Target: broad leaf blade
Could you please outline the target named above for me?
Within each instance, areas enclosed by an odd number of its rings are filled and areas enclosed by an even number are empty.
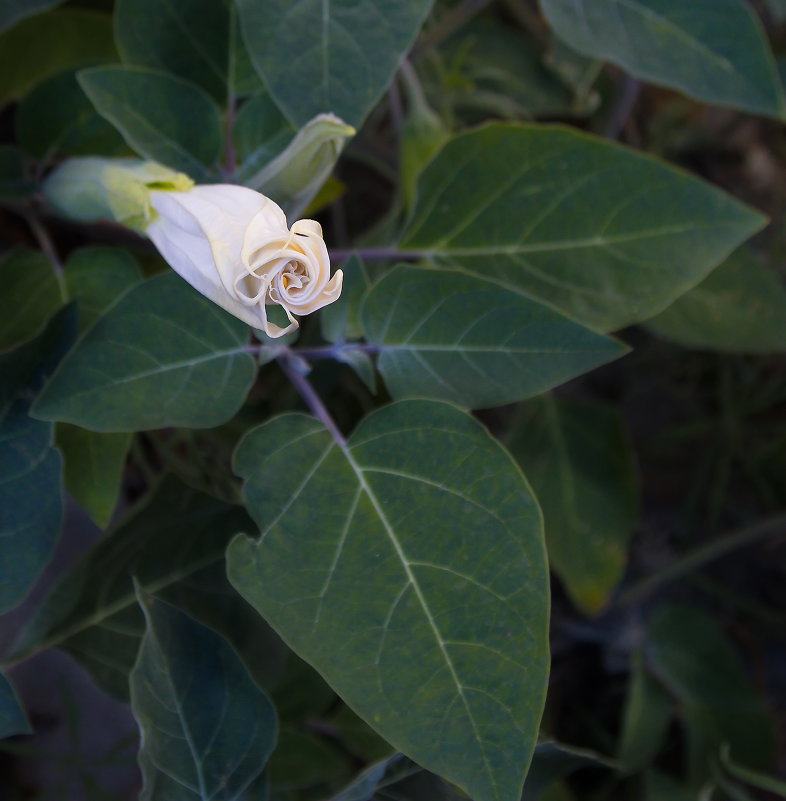
[[[56,443],[63,457],[63,480],[67,490],[101,529],[105,528],[111,517],[120,491],[123,470],[132,435],[128,433],[97,433],[61,422],[56,429]]]
[[[201,801],[241,801],[249,787],[261,774],[276,741],[277,725],[274,707],[262,690],[258,688],[229,644],[217,634],[166,602],[143,595],[140,600],[145,613],[147,628],[131,678],[131,706],[143,734],[139,757],[144,783],[140,798],[144,801],[168,801],[175,798]]]
[[[248,62],[238,31],[233,29],[236,24],[233,0],[119,0],[115,13],[116,44],[125,63],[168,72],[200,86],[222,104],[249,87],[237,85],[235,65],[240,62]],[[258,81],[252,70],[251,75]]]
[[[362,305],[361,320],[367,340],[380,349],[378,367],[393,398],[429,397],[471,408],[498,406],[536,395],[623,354],[627,350],[621,343],[595,333],[511,288],[458,271],[398,266],[373,286]]]
[[[131,147],[142,156],[182,171],[197,180],[210,173],[219,157],[222,137],[219,109],[211,98],[197,86],[163,72],[134,67],[110,66],[80,71],[78,77],[79,83],[100,114],[116,127]]]
[[[627,560],[627,548],[637,517],[638,495],[637,466],[631,442],[621,417],[614,408],[603,405],[543,396],[523,406],[506,442],[532,484],[543,510],[546,539],[551,567],[560,578],[568,594],[583,611],[594,615],[602,608],[622,574]]]
[[[70,298],[77,300],[79,305],[79,324],[80,332],[87,330],[118,297],[131,287],[142,281],[142,273],[136,261],[127,250],[121,248],[96,246],[79,249],[70,256],[65,266],[64,275],[66,287]]]
[[[0,37],[0,102],[22,98],[29,89],[48,76],[69,68],[115,60],[117,56],[112,38],[112,19],[109,14],[78,8],[68,8],[30,17],[21,21]]]
[[[119,132],[98,113],[79,85],[75,71],[69,70],[53,75],[38,83],[24,98],[20,104],[15,117],[15,127],[17,140],[27,152],[41,159],[50,159],[59,155],[99,155],[106,156],[127,155],[131,152]]]
[[[15,645],[16,653],[58,645],[76,657],[106,690],[119,697],[127,698],[129,673],[136,658],[144,626],[133,587],[134,577],[142,588],[177,605],[202,622],[221,630],[254,669],[254,673],[268,681],[280,661],[275,639],[259,616],[230,588],[224,576],[223,554],[231,537],[253,525],[242,508],[223,503],[189,488],[170,476],[138,512],[102,538],[56,584],[37,609]]]
[[[42,253],[18,247],[5,255],[0,262],[0,278],[5,289],[0,296],[0,351],[9,349],[16,345],[29,339],[38,332],[49,318],[63,304],[63,297],[57,276],[52,266]]]
[[[775,271],[762,264],[750,249],[741,249],[715,270],[701,283],[657,316],[647,321],[646,325],[657,334],[685,346],[735,352],[769,353],[786,350],[786,287]]]
[[[633,74],[656,83],[677,89],[700,100],[782,118],[786,107],[774,60],[760,22],[746,0],[697,0],[687,3],[683,0],[541,0],[542,11],[558,35],[580,52],[618,64]]]
[[[94,431],[123,432],[172,426],[211,427],[229,420],[241,405],[253,379],[255,369],[252,357],[244,350],[249,328],[203,297],[173,273],[166,273],[132,288],[97,321],[72,350],[49,381],[34,407],[34,414],[41,419],[70,422]]]
[[[360,309],[364,297],[372,282],[364,263],[357,255],[353,254],[341,265],[344,276],[343,290],[340,298],[323,309],[320,314],[321,333],[326,340],[334,343],[361,337],[363,333],[359,318]]]
[[[342,449],[316,420],[297,414],[283,415],[249,433],[236,450],[236,470],[246,478],[246,501],[261,530],[260,540],[237,536],[228,549],[228,574],[233,584],[301,656],[314,665],[343,698],[391,743],[424,766],[465,787],[476,801],[517,801],[536,738],[547,673],[548,589],[539,510],[524,479],[509,457],[472,417],[446,404],[411,400],[386,407],[367,417]]]
[[[287,0],[237,0],[244,39],[253,63],[278,104],[298,128],[320,113],[332,112],[349,124],[357,128],[389,83],[398,64],[411,45],[431,6],[431,0],[398,0],[394,4],[383,0],[368,0],[360,4],[352,0],[306,0],[294,4]]]
[[[28,417],[29,400],[72,342],[76,329],[75,309],[69,305],[57,313],[39,336],[0,358],[0,612],[13,608],[23,599],[50,558],[60,531],[63,513],[60,454],[52,445],[52,425]]]
[[[651,317],[697,283],[765,222],[762,216],[709,185],[652,158],[564,127],[492,123],[453,138],[432,160],[419,179],[417,203],[401,246],[463,267],[482,276],[504,280],[597,330],[612,330]]]

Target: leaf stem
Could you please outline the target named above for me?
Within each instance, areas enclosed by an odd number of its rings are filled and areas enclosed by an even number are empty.
[[[399,250],[394,247],[371,247],[369,248],[350,248],[334,249],[329,251],[330,258],[332,262],[337,262],[344,261],[352,255],[356,255],[360,258],[368,261],[381,260],[408,260],[410,261],[428,258],[432,255],[429,251],[417,250]]]
[[[306,377],[298,368],[297,363],[291,354],[284,353],[278,357],[279,365],[286,376],[296,389],[305,403],[314,415],[328,430],[337,444],[343,448],[346,444],[346,440],[316,391]]]
[[[671,565],[640,581],[619,596],[616,605],[623,606],[638,602],[662,585],[671,582],[724,556],[774,536],[786,536],[786,513],[769,518],[726,535],[708,544],[695,549],[679,559]]]
[[[46,228],[34,213],[24,210],[21,213],[36,240],[44,255],[50,263],[56,276],[63,300],[67,300],[67,292],[63,272],[63,266],[58,255],[53,242]]]

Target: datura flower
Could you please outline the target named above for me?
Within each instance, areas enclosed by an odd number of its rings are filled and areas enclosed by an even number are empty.
[[[274,338],[295,330],[299,324],[294,315],[309,314],[338,299],[341,292],[343,274],[339,269],[331,279],[329,258],[319,222],[301,219],[288,228],[285,214],[276,203],[255,191],[239,185],[196,185],[186,191],[151,190],[149,199],[156,215],[145,231],[169,265],[198,291],[237,317]],[[282,328],[268,319],[267,305],[279,304],[286,313],[290,325]]]

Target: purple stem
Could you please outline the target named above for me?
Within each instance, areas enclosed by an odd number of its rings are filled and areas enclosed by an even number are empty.
[[[331,434],[334,440],[340,447],[345,448],[346,440],[322,401],[307,378],[293,366],[293,360],[291,356],[283,355],[278,358],[280,367],[289,380],[297,390],[310,410],[323,424]]]

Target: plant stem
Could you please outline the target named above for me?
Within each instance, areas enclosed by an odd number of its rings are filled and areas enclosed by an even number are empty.
[[[626,123],[634,109],[638,100],[642,87],[641,81],[627,74],[622,76],[618,95],[603,134],[605,138],[615,140],[619,138],[623,131]]]
[[[278,357],[279,365],[286,376],[297,390],[303,400],[317,419],[328,429],[336,443],[343,448],[346,444],[346,440],[316,391],[306,377],[294,366],[292,356],[284,354]]]
[[[297,356],[308,359],[317,359],[338,358],[341,353],[347,351],[358,351],[370,354],[379,352],[380,348],[378,345],[357,343],[347,343],[345,344],[336,344],[332,345],[291,349],[291,353]]]
[[[664,569],[642,580],[620,595],[616,605],[621,606],[629,605],[640,601],[654,590],[718,559],[736,551],[777,535],[786,536],[786,514],[780,514],[726,535],[708,544],[695,549]]]
[[[63,299],[67,299],[67,295],[63,271],[63,267],[56,250],[53,242],[46,228],[34,213],[27,211],[21,213],[40,247],[44,255],[50,263],[56,276],[61,292]]]
[[[344,261],[352,255],[356,255],[360,258],[368,261],[381,260],[418,260],[430,257],[430,252],[421,250],[399,250],[394,247],[371,247],[369,248],[357,248],[335,249],[329,251],[330,258],[332,262],[337,262]]]

